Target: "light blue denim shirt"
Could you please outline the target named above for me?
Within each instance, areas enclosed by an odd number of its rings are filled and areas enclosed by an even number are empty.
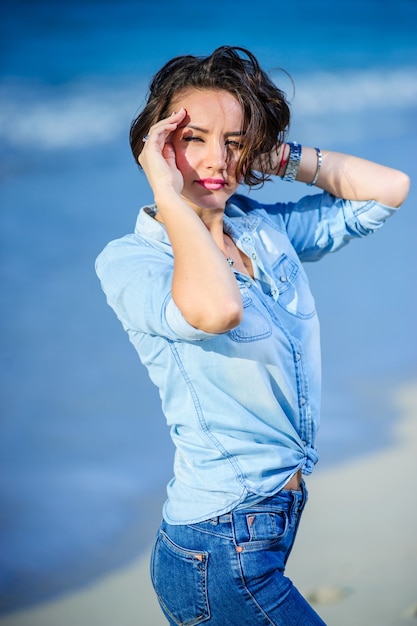
[[[164,517],[169,524],[195,523],[279,492],[299,468],[309,475],[318,459],[315,443],[320,411],[320,353],[319,326],[313,297],[301,262],[314,261],[346,244],[351,238],[364,236],[378,229],[395,210],[372,201],[355,202],[338,199],[326,193],[304,197],[296,203],[263,205],[241,195],[234,195],[227,204],[224,220],[225,230],[253,263],[254,279],[235,271],[241,292],[244,310],[243,319],[239,326],[223,334],[208,334],[189,325],[173,301],[171,291],[173,264],[172,249],[164,226],[154,219],[155,207],[145,207],[140,211],[134,233],[110,243],[98,257],[96,268],[109,304],[116,313],[160,393],[163,408],[175,447],[174,476],[168,486],[168,498],[164,506]]]

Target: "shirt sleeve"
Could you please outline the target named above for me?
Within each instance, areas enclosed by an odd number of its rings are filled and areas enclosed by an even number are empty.
[[[192,326],[187,322],[172,299],[171,289],[173,269],[173,260],[171,256],[153,247],[144,240],[134,235],[128,235],[107,245],[96,261],[96,272],[99,278],[108,303],[115,312],[127,332],[138,332],[165,337],[171,340],[198,341],[215,336]]]
[[[316,261],[326,254],[338,250],[354,238],[367,236],[381,228],[387,218],[394,214],[398,210],[372,200],[368,201],[355,201],[338,198],[326,192],[303,197],[297,202],[293,203],[281,204],[265,207],[269,216],[279,215],[284,222],[288,237],[302,261]]]

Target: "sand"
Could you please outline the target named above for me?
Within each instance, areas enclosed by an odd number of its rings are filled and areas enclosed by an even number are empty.
[[[287,570],[301,591],[313,602],[316,609],[329,626],[398,626],[417,625],[417,492],[414,482],[417,471],[417,383],[402,386],[394,399],[399,413],[391,446],[371,455],[323,471],[318,470],[308,480],[310,498]],[[148,573],[149,553],[131,565],[106,577],[89,587],[58,600],[0,618],[0,626],[163,626],[166,622],[155,600]]]

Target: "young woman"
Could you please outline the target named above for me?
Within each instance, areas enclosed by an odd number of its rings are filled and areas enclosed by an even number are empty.
[[[301,262],[317,260],[352,240],[377,230],[405,199],[410,181],[402,172],[352,156],[284,142],[291,115],[284,94],[270,80],[249,50],[224,46],[205,58],[185,56],[171,60],[154,77],[146,106],[131,126],[131,147],[152,188],[155,204],[141,208],[134,233],[109,244],[97,259],[97,270],[110,305],[115,311],[159,391],[163,408],[176,449],[174,471],[152,557],[151,573],[158,600],[170,624],[302,625],[324,623],[283,573],[308,493],[301,475],[309,475],[318,458],[314,442],[319,422],[320,358],[318,323],[313,299]],[[267,205],[235,192],[241,182],[252,188],[272,176],[317,186],[322,192],[302,197],[298,202]]]

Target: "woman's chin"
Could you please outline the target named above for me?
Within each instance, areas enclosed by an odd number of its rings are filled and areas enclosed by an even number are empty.
[[[197,211],[206,210],[224,210],[226,205],[227,200],[231,197],[232,193],[226,193],[223,189],[218,191],[209,191],[204,194],[199,194],[197,198],[194,194],[192,195],[182,194],[184,201],[192,208]]]

